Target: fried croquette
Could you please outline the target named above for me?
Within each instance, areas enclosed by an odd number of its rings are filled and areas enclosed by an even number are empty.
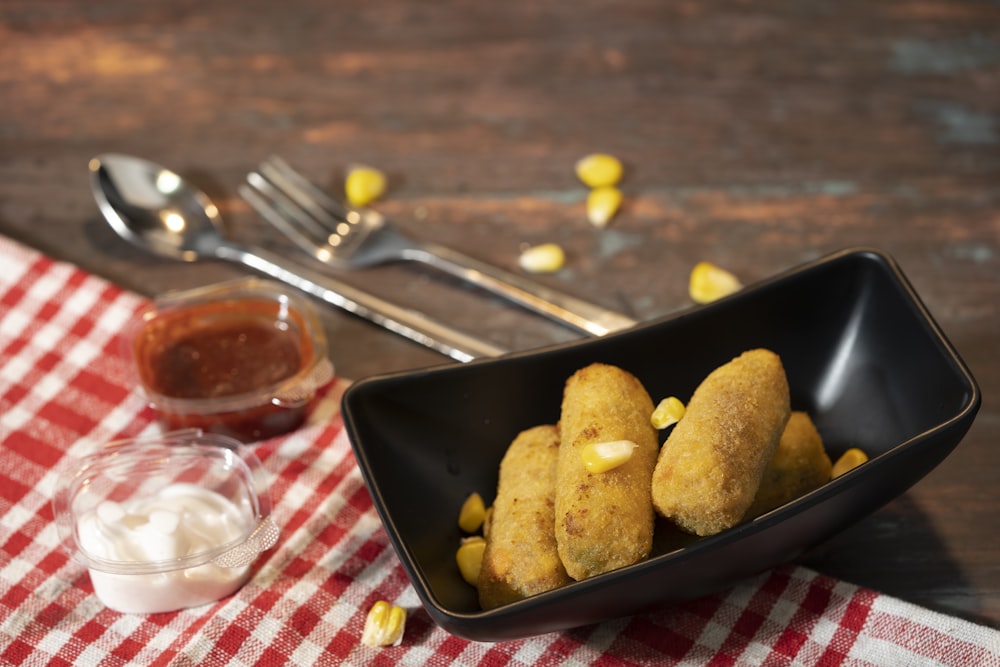
[[[498,486],[477,585],[482,609],[490,609],[564,585],[570,580],[558,556],[554,533],[554,498],[559,438],[556,426],[546,424],[523,431],[512,442],[500,464]]]
[[[650,494],[650,484],[658,446],[656,431],[650,423],[652,400],[638,379],[618,367],[596,363],[576,371],[566,382],[562,404],[555,504],[556,540],[560,557],[570,578],[580,580],[641,561],[648,557],[652,546],[654,515]],[[589,473],[580,454],[587,444],[628,440],[637,444],[630,459],[616,468],[600,473]]]
[[[745,518],[751,519],[793,500],[819,487],[831,479],[832,463],[825,449],[820,435],[808,414],[800,411],[792,411],[775,453],[766,469],[756,496]]]
[[[790,414],[789,388],[780,357],[767,349],[754,349],[713,370],[696,389],[688,404],[684,417],[677,423],[660,451],[652,479],[652,500],[657,512],[684,530],[702,536],[712,535],[738,524],[746,514],[756,496],[763,474],[775,451]]]

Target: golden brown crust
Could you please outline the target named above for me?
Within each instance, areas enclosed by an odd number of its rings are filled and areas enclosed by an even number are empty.
[[[684,416],[674,428],[660,452],[652,479],[652,498],[657,512],[676,523],[681,529],[699,535],[711,535],[738,524],[743,518],[757,493],[765,468],[772,457],[790,414],[788,384],[780,358],[769,350],[757,349],[746,352],[711,372],[697,388],[689,402]]]
[[[544,425],[523,431],[511,443],[500,465],[497,495],[493,505],[478,586],[480,604],[486,610],[558,587],[570,581],[558,556],[554,534],[554,499],[559,437],[556,426]]]
[[[654,515],[650,495],[651,476],[658,448],[657,434],[649,422],[653,407],[650,397],[638,379],[620,368],[603,364],[593,364],[578,371],[566,381],[562,405],[555,505],[556,540],[560,556],[568,574],[574,579],[579,580],[641,561],[648,557],[652,546]],[[581,458],[581,451],[587,444],[628,439],[637,445],[632,456],[625,464],[606,472],[596,474],[588,472]]]
[[[799,411],[793,411],[784,430],[775,453],[766,469],[754,501],[746,515],[746,519],[751,519],[799,497],[830,481],[832,469],[832,463],[824,447],[821,436],[807,413]]]

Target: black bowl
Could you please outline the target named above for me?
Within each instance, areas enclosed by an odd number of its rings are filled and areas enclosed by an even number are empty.
[[[864,249],[836,253],[745,289],[730,297],[613,335],[492,359],[363,380],[348,388],[342,404],[346,427],[364,478],[393,545],[422,603],[435,621],[453,634],[482,642],[511,639],[583,625],[705,595],[794,557],[894,499],[940,463],[964,436],[982,400],[974,378],[926,310],[893,259],[877,251]],[[810,412],[833,459],[849,447],[861,447],[872,460],[813,492],[752,521],[710,537],[677,539],[679,533],[659,524],[654,552],[649,560],[489,611],[480,610],[475,591],[460,578],[454,556],[462,535],[456,523],[459,507],[470,492],[478,490],[489,504],[495,492],[499,462],[513,437],[524,428],[558,421],[564,381],[576,370],[595,361],[618,365],[639,377],[655,401],[672,394],[686,400],[709,371],[755,346],[770,348],[782,357],[791,390],[792,408]]]

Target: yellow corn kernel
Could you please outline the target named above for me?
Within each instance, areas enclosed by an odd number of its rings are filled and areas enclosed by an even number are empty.
[[[733,293],[742,288],[740,281],[731,273],[713,264],[704,261],[698,263],[693,269],[690,277],[689,290],[690,296],[696,303],[705,304]]]
[[[486,508],[485,517],[482,526],[482,534],[484,538],[488,539],[490,531],[492,518],[493,514],[493,506],[489,506],[491,507]]]
[[[456,563],[463,579],[472,586],[477,585],[482,564],[486,541],[483,537],[474,536],[463,539],[456,553]]]
[[[485,520],[486,510],[482,497],[477,493],[471,493],[463,503],[459,512],[458,525],[465,533],[473,533],[479,530]]]
[[[583,448],[580,455],[587,470],[592,473],[603,473],[618,467],[628,461],[632,456],[634,450],[637,446],[635,442],[627,440],[590,443]]]
[[[591,188],[597,188],[617,185],[621,180],[623,173],[623,164],[615,157],[609,154],[595,153],[586,156],[577,161],[575,168],[576,175],[586,185]]]
[[[358,207],[363,207],[375,201],[384,194],[386,187],[386,177],[380,170],[366,166],[356,166],[349,169],[345,182],[345,192],[350,205]]]
[[[361,639],[363,644],[374,647],[383,646],[400,646],[404,632],[407,614],[403,608],[381,600],[373,605],[367,615]]]
[[[547,243],[526,248],[520,255],[519,264],[524,270],[533,273],[548,273],[555,272],[562,268],[565,262],[565,254],[560,245],[553,243]]]
[[[655,429],[661,430],[678,422],[683,416],[686,409],[684,403],[675,397],[671,396],[660,401],[654,410],[651,416],[651,423]]]
[[[860,448],[850,448],[844,452],[832,467],[831,478],[836,478],[868,461],[867,455]]]
[[[622,200],[622,192],[613,186],[603,186],[592,190],[588,195],[586,206],[588,219],[593,226],[601,228],[606,227],[620,207]]]

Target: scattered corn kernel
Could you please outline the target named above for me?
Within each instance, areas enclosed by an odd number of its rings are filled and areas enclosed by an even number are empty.
[[[675,397],[671,396],[660,401],[654,410],[651,416],[651,422],[654,428],[661,430],[678,422],[683,416],[686,409],[684,403]]]
[[[373,605],[367,615],[361,639],[363,644],[374,647],[383,646],[396,646],[400,645],[405,630],[406,612],[403,608],[380,600]]]
[[[456,562],[462,577],[466,582],[473,586],[477,585],[480,571],[481,569],[486,542],[484,538],[479,536],[475,536],[463,539],[456,553]]]
[[[613,186],[603,186],[592,190],[588,195],[586,206],[588,219],[592,225],[602,228],[607,226],[620,207],[622,200],[622,192]]]
[[[581,457],[587,470],[592,473],[603,473],[618,467],[628,461],[632,456],[634,450],[637,446],[635,442],[627,440],[590,443],[581,450]]]
[[[623,176],[623,164],[615,157],[609,154],[595,153],[585,156],[576,162],[575,171],[579,179],[590,188],[597,188],[617,185]]]
[[[860,448],[850,448],[844,452],[832,467],[831,478],[835,478],[855,468],[869,460],[867,456]]]
[[[562,268],[565,262],[565,253],[559,245],[554,243],[547,243],[526,248],[520,255],[519,264],[525,270],[532,273],[548,273],[555,272]]]
[[[698,263],[693,269],[690,277],[689,292],[692,299],[697,303],[705,304],[733,293],[742,288],[740,281],[731,273],[713,264],[704,261]]]
[[[458,525],[465,533],[473,533],[479,530],[483,523],[486,515],[486,510],[484,502],[481,496],[477,493],[471,493],[463,503],[459,512]]]
[[[345,191],[348,201],[352,206],[361,207],[368,205],[383,195],[386,188],[386,177],[380,170],[366,166],[356,166],[349,169],[345,183]]]

